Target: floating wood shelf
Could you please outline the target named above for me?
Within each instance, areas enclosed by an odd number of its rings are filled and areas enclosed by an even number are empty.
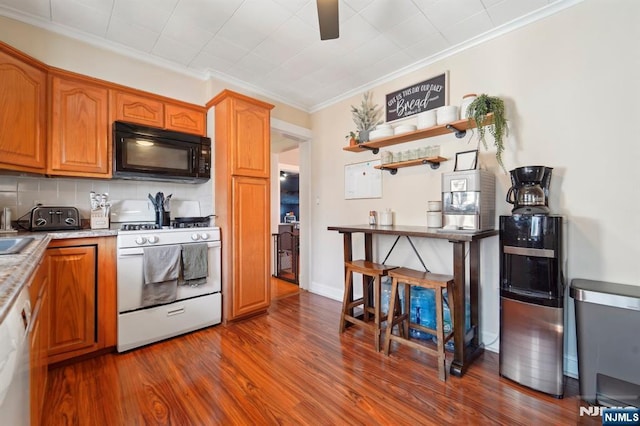
[[[343,150],[351,152],[362,152],[370,150],[377,155],[379,148],[389,146],[442,135],[448,134],[454,132],[458,138],[464,137],[466,130],[477,127],[474,120],[462,119],[448,124],[436,126],[424,129],[420,129],[413,132],[406,133],[363,143],[357,145],[344,147]],[[493,114],[488,115],[484,125],[489,125],[493,123]]]
[[[441,162],[447,161],[449,159],[440,156],[436,157],[422,158],[400,162],[388,163],[376,166],[374,168],[382,170],[388,170],[393,175],[397,174],[397,169],[407,167],[429,164],[432,169],[437,169]]]

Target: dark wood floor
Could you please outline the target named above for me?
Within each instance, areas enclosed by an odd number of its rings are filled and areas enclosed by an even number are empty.
[[[44,409],[44,425],[255,425],[278,424],[331,425],[426,425],[430,424],[543,425],[600,424],[599,419],[580,418],[576,380],[569,379],[564,399],[559,400],[524,388],[499,377],[497,355],[486,351],[462,378],[449,377],[446,383],[438,380],[436,365],[433,358],[406,347],[393,346],[390,357],[374,351],[370,332],[352,328],[338,335],[338,302],[306,292],[301,293],[274,301],[269,314],[232,325],[213,327],[122,354],[110,354],[51,370]]]

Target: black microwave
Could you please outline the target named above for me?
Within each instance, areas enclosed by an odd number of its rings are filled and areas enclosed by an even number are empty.
[[[211,159],[211,139],[202,136],[137,125],[129,123],[116,121],[113,125],[113,178],[164,181],[175,181],[189,183],[203,183],[210,179]]]

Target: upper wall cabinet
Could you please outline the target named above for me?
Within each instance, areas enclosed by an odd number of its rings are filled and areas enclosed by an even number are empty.
[[[136,94],[122,91],[113,90],[111,97],[111,107],[113,111],[115,121],[122,121],[135,123],[152,127],[164,127],[164,105],[161,101]]]
[[[30,172],[43,173],[46,167],[46,71],[36,63],[3,45],[0,45],[0,168]]]
[[[211,101],[216,102],[216,144],[220,139],[230,140],[227,150],[227,157],[230,174],[236,176],[246,176],[268,178],[270,174],[270,110],[272,106],[250,98],[241,95],[225,96],[226,91]],[[225,118],[225,123],[218,120],[218,110],[222,111],[220,116]],[[219,103],[218,99],[223,99]]]
[[[113,120],[129,122],[154,127],[165,128],[171,130],[206,136],[206,115],[203,108],[191,107],[167,101],[160,97],[138,93],[118,90],[113,89],[111,95],[111,105]]]
[[[172,130],[196,134],[204,136],[206,135],[206,123],[205,125],[206,116],[204,110],[198,110],[183,106],[170,103],[165,103],[165,128]]]
[[[76,80],[54,75],[51,82],[51,91],[52,101],[51,120],[50,159],[48,172],[53,175],[81,176],[90,177],[111,177],[110,161],[111,155],[111,147],[109,141],[110,129],[108,115],[108,89],[104,86],[85,81]]]

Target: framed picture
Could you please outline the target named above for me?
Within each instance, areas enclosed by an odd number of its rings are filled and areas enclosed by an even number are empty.
[[[448,104],[448,70],[444,73],[415,84],[393,92],[386,95],[386,122],[389,122],[407,117]]]
[[[473,170],[477,168],[477,164],[478,150],[470,150],[456,153],[456,157],[454,171]]]

